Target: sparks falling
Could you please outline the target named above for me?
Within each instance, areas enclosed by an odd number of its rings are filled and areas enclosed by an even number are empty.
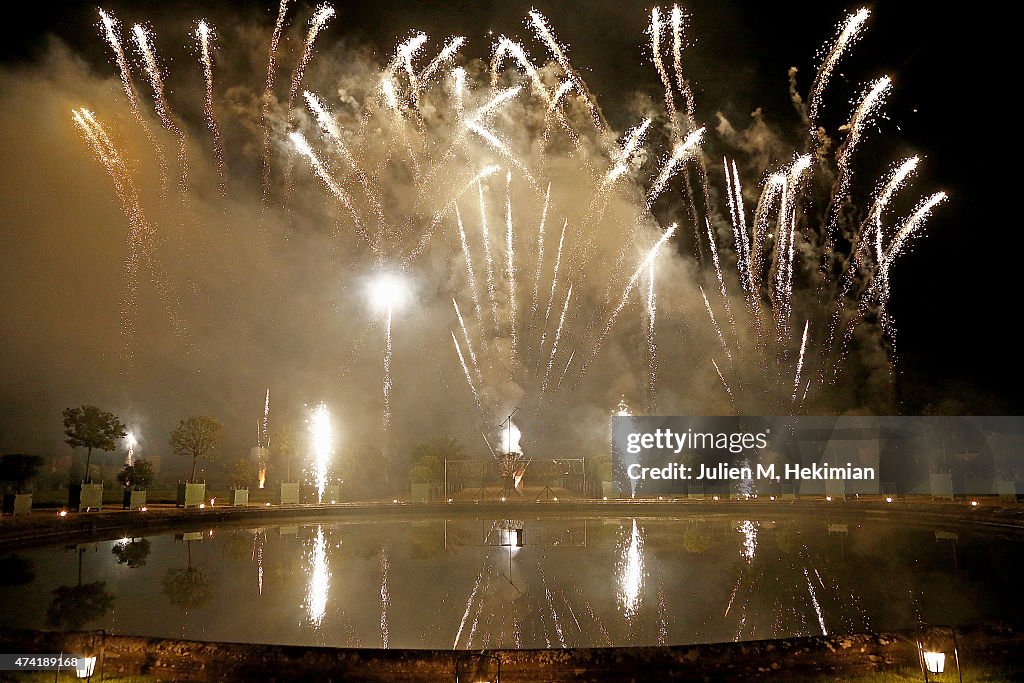
[[[314,409],[309,421],[312,452],[314,481],[318,492],[318,502],[322,502],[332,458],[333,450],[333,440],[330,411],[325,403],[320,403]]]
[[[227,173],[225,163],[223,145],[214,107],[214,95],[213,64],[210,45],[214,32],[206,21],[200,20],[197,25],[195,34],[199,48],[201,62],[205,81],[204,116],[213,139],[213,148],[220,180],[220,191],[223,197],[227,192]]]

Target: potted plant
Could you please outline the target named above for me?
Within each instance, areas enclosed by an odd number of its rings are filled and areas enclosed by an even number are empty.
[[[69,484],[69,497],[68,506],[79,510],[100,509],[102,504],[102,482],[94,483],[92,479],[91,462],[92,449],[111,451],[115,449],[118,441],[126,436],[127,432],[125,426],[116,415],[92,405],[84,405],[77,408],[68,408],[63,411],[63,424],[65,429],[66,443],[73,448],[86,447],[87,453],[83,482]]]
[[[117,474],[117,479],[124,488],[123,509],[138,509],[146,505],[146,489],[151,485],[154,478],[152,463],[144,459],[140,459],[131,464],[126,464],[122,470]]]
[[[291,481],[291,465],[297,453],[296,436],[290,428],[285,427],[276,432],[271,440],[270,457],[273,465],[279,468],[283,467],[286,476],[280,481],[280,505],[295,505],[299,503],[299,483]]]
[[[409,473],[411,484],[411,497],[414,502],[428,502],[430,499],[431,482],[430,484],[431,474],[429,468],[423,465],[417,465],[412,467]]]
[[[181,421],[172,433],[169,442],[172,451],[175,455],[191,458],[192,468],[189,480],[178,485],[177,505],[184,507],[197,507],[205,502],[206,483],[196,481],[196,468],[199,460],[211,461],[216,457],[223,439],[223,427],[216,418],[208,416],[196,416]]]
[[[5,454],[0,459],[0,481],[13,483],[15,491],[3,493],[3,512],[10,514],[27,514],[32,508],[32,493],[24,491],[25,484],[37,474],[42,464],[42,458],[39,456],[23,454]]]
[[[228,470],[228,477],[231,487],[231,505],[247,505],[249,492],[248,485],[253,478],[253,470],[252,463],[246,459],[240,459],[231,466]]]

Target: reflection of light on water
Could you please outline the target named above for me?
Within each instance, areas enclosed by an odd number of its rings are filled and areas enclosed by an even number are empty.
[[[317,628],[321,625],[326,609],[330,575],[326,560],[326,546],[322,526],[318,526],[312,554],[310,558],[310,579],[306,599],[306,605],[309,619]]]
[[[387,613],[390,601],[388,585],[388,576],[389,560],[385,551],[381,557],[381,570],[382,574],[380,591],[381,605],[381,612],[380,623],[382,639],[384,648],[388,648],[389,644],[389,631],[387,621]]]
[[[743,534],[744,538],[741,553],[748,563],[753,561],[756,552],[758,540],[758,531],[756,522],[745,520],[740,525],[738,531]]]
[[[815,591],[809,576],[809,572],[805,566],[803,570],[812,604],[818,620],[823,635],[828,635],[823,616],[823,612],[817,599]]]
[[[635,615],[638,609],[643,581],[643,541],[641,537],[635,518],[632,522],[631,536],[628,545],[624,547],[620,562],[619,595],[620,603],[626,617],[630,619]]]
[[[753,479],[741,479],[737,485],[737,489],[739,493],[749,499],[749,498],[756,497],[757,492],[757,488]],[[738,466],[742,468],[751,468],[748,458],[744,458],[738,462]]]

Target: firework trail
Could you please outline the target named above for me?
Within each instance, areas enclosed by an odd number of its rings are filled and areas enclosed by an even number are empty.
[[[673,140],[679,139],[681,131],[677,115],[677,110],[675,105],[671,78],[665,67],[661,52],[661,33],[662,25],[659,7],[654,7],[651,12],[650,32],[653,60],[664,90],[665,109],[669,116]]]
[[[148,122],[142,112],[132,82],[130,65],[126,58],[119,34],[119,23],[113,15],[99,8],[99,13],[103,27],[103,35],[114,54],[124,92],[128,100],[133,117],[137,123],[142,129],[149,143],[153,146],[160,174],[160,188],[161,198],[165,197],[166,193],[167,179],[169,172],[165,153]]]
[[[725,338],[721,327],[715,317],[712,307],[702,286],[699,287],[707,311],[713,327],[720,342],[731,363],[733,359],[732,353]]]
[[[266,84],[262,99],[261,113],[263,128],[262,155],[263,167],[262,179],[263,197],[264,202],[268,201],[271,178],[271,139],[270,112],[276,73],[276,54],[283,31],[287,12],[288,0],[280,0],[278,13],[269,48],[267,65]]]
[[[545,313],[544,322],[544,329],[540,343],[541,350],[545,343],[548,323],[553,304],[558,281],[558,277],[561,264],[565,234],[567,226],[567,219],[564,219],[558,246],[556,253],[556,258],[553,272],[551,289]]]
[[[880,263],[883,257],[883,247],[884,231],[882,221],[884,212],[894,194],[916,170],[920,160],[916,155],[903,161],[890,175],[871,210],[871,217],[874,223],[873,227],[875,239],[875,260]]]
[[[901,255],[909,243],[917,234],[935,207],[946,200],[948,196],[944,191],[935,193],[918,204],[912,214],[899,229],[889,246],[878,268],[875,284],[873,288],[878,298],[880,319],[887,332],[891,332],[891,323],[888,318],[886,307],[889,297],[889,277],[892,264],[897,257]]]
[[[806,321],[804,330],[794,379],[792,401],[795,402],[800,383],[801,373],[803,368],[808,337],[809,327],[809,321]]]
[[[139,193],[121,154],[103,127],[90,110],[82,108],[73,112],[73,120],[89,141],[97,157],[107,171],[129,223],[128,252],[125,263],[126,293],[122,309],[122,334],[125,338],[125,353],[130,366],[132,358],[132,342],[135,331],[135,322],[138,318],[137,295],[140,263],[144,260],[151,274],[152,280],[165,307],[167,315],[175,332],[186,345],[186,350],[191,350],[191,345],[186,328],[178,313],[175,294],[155,253],[155,229],[147,220],[139,198]]]
[[[671,22],[673,38],[673,60],[676,83],[686,105],[686,112],[689,130],[696,130],[696,125],[694,116],[695,108],[695,103],[692,89],[683,76],[682,61],[682,41],[684,18],[683,12],[678,5],[674,5],[671,14]]]
[[[154,94],[154,107],[162,126],[178,139],[179,147],[178,153],[179,173],[179,189],[183,196],[188,192],[187,139],[185,133],[174,121],[171,112],[170,107],[165,95],[164,83],[155,49],[150,34],[142,24],[135,24],[132,29],[135,44],[140,54]]]
[[[652,414],[656,412],[655,408],[657,379],[657,352],[655,332],[656,309],[655,276],[654,262],[652,260],[648,265],[648,287],[646,307],[647,319],[646,331],[648,352],[648,374],[651,409]]]
[[[419,82],[425,83],[445,65],[450,62],[465,43],[466,41],[465,37],[459,36],[455,36],[450,39],[438,54],[423,70],[418,77]]]
[[[453,87],[454,107],[459,120],[464,119],[464,101],[466,86],[466,72],[464,68],[460,67],[456,67],[453,71]]]
[[[597,356],[601,348],[601,344],[610,332],[618,315],[627,303],[629,295],[637,281],[653,261],[662,247],[671,237],[677,229],[677,224],[673,223],[663,234],[648,253],[643,261],[630,278],[624,290],[621,300],[609,317],[604,328],[595,343],[592,355],[580,370],[580,379],[584,374],[589,366]]]
[[[478,373],[479,373],[479,367],[476,354],[473,347],[471,339],[461,312],[455,299],[453,297],[452,301],[463,335],[467,345],[467,349],[472,362]]]
[[[265,447],[269,447],[270,440],[269,435],[270,394],[270,389],[267,388],[266,393],[263,418],[261,425],[261,433],[260,446]]]
[[[573,67],[568,59],[565,49],[556,39],[545,18],[537,10],[530,10],[529,15],[530,20],[539,39],[545,43],[576,89],[583,97],[598,131],[604,131],[605,127],[604,119],[589,88]]]
[[[320,127],[330,140],[341,157],[350,165],[371,205],[371,210],[381,227],[385,226],[387,222],[384,216],[380,194],[370,182],[360,163],[346,145],[340,128],[331,114],[314,93],[305,90],[303,94],[309,109],[313,112]],[[379,248],[379,240],[373,240],[378,245],[375,249]]]
[[[742,190],[735,160],[730,163],[723,157],[727,186],[727,195],[737,257],[737,265],[740,282],[743,289],[748,295],[748,304],[752,305],[751,296],[756,286],[752,274],[750,250],[745,213],[742,195]]]
[[[544,261],[544,253],[545,225],[549,209],[551,185],[549,181],[547,188],[538,229],[537,242],[537,264],[535,272],[532,294],[531,322],[536,315],[539,303],[539,290]]]
[[[751,249],[751,276],[755,283],[761,279],[764,266],[764,246],[770,230],[770,221],[769,216],[776,199],[782,195],[786,182],[786,175],[782,173],[773,173],[768,179],[760,196],[755,213],[754,222],[754,231]]]
[[[392,361],[392,328],[393,310],[390,303],[387,308],[385,327],[385,345],[383,363],[383,399],[384,403],[383,416],[383,428],[386,433],[390,427],[391,413],[390,397],[392,388],[391,359]]]
[[[460,346],[453,330],[452,333],[452,339],[461,365],[465,374],[466,379],[478,409],[483,413],[483,409],[479,394],[474,383],[473,379],[464,357]]]
[[[816,121],[821,104],[823,93],[836,66],[846,50],[860,37],[864,25],[871,13],[867,8],[862,8],[855,13],[849,16],[841,25],[838,36],[832,46],[828,51],[815,77],[808,100],[809,104],[808,116],[812,124]]]
[[[831,213],[826,230],[826,239],[830,243],[841,207],[850,184],[851,168],[850,163],[857,145],[862,137],[864,128],[882,105],[885,97],[891,88],[891,79],[886,75],[875,81],[862,97],[856,108],[849,124],[849,131],[845,144],[838,160],[839,176],[833,196]]]
[[[778,231],[780,238],[776,242],[776,278],[774,291],[776,304],[776,322],[780,340],[788,334],[791,310],[796,231],[797,197],[803,173],[811,166],[811,155],[802,155],[795,160],[787,175],[786,185],[783,190],[780,208]]]
[[[570,283],[556,331],[552,343],[551,350],[544,377],[541,389],[541,398],[545,394],[548,387],[550,375],[558,349],[559,342],[562,332],[573,291],[573,285]]]
[[[556,388],[560,387],[565,377],[574,357],[575,353],[575,348],[571,352],[569,357],[557,383]]]
[[[514,256],[514,231],[512,213],[510,183],[511,185],[511,172],[506,173],[506,209],[505,213],[506,223],[506,277],[509,289],[509,319],[511,343],[511,355],[514,362],[518,344],[516,321],[517,317],[516,306],[517,295],[516,290]]]
[[[647,208],[649,211],[655,200],[661,193],[684,159],[694,153],[702,138],[705,128],[702,127],[689,134],[683,142],[676,145],[671,156],[662,167],[647,196]]]
[[[467,277],[477,320],[482,321],[483,319],[477,283],[467,240],[465,229],[457,203],[454,206],[457,227],[464,259],[466,265]]]
[[[295,100],[306,68],[312,55],[315,41],[319,33],[330,19],[335,15],[335,9],[330,5],[325,3],[319,6],[309,22],[309,28],[303,46],[303,51],[292,76],[286,112],[286,119],[290,120]]]
[[[303,135],[298,130],[289,134],[289,138],[295,150],[307,158],[314,173],[349,213],[358,232],[370,248],[382,261],[386,257],[381,250],[377,241],[367,232],[353,198],[333,177],[324,163],[317,155]]]
[[[617,154],[614,164],[605,177],[603,186],[611,185],[628,170],[630,162],[642,144],[645,135],[653,119],[647,118],[640,124],[628,130],[625,135],[625,141]]]
[[[213,79],[213,66],[210,48],[210,40],[216,36],[205,20],[199,20],[195,34],[198,43],[205,82],[204,114],[207,126],[211,132],[215,157],[220,180],[219,188],[222,196],[227,194],[227,176],[222,139],[215,113],[213,99],[214,90]]]
[[[482,183],[478,182],[480,220],[486,268],[487,288],[493,319],[495,336],[499,336],[498,325],[499,317],[497,307],[494,267],[487,224],[487,216]]]

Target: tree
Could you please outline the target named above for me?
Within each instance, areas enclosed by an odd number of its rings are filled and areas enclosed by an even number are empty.
[[[54,597],[46,612],[46,623],[48,627],[63,630],[79,630],[87,624],[105,615],[114,602],[114,596],[107,590],[105,580],[73,586],[60,586],[52,591]]]
[[[87,447],[87,457],[85,471],[86,483],[91,483],[90,469],[91,452],[94,448],[109,452],[115,449],[118,440],[124,438],[127,432],[125,426],[116,415],[91,405],[84,405],[78,408],[67,408],[62,411],[67,444],[74,448]]]
[[[79,547],[77,552],[78,558],[78,570],[77,585],[72,586],[68,585],[56,587],[51,593],[54,597],[47,609],[46,616],[46,627],[64,630],[80,630],[87,624],[105,615],[114,602],[114,595],[107,591],[105,581],[97,581],[83,584],[82,580],[84,547]]]
[[[276,465],[284,465],[286,472],[286,477],[282,481],[291,481],[290,472],[291,464],[297,453],[297,448],[296,437],[294,431],[288,427],[284,427],[275,432],[270,441],[271,446],[270,451],[270,457],[274,460]]]
[[[124,487],[139,490],[147,489],[152,483],[155,477],[152,464],[149,460],[140,459],[131,464],[126,464],[122,470],[117,474],[117,479]]]
[[[149,540],[145,538],[126,540],[116,543],[112,548],[112,553],[115,557],[118,564],[123,564],[130,568],[138,568],[145,565],[151,550],[151,544]]]
[[[239,489],[247,487],[251,482],[254,476],[252,463],[247,459],[242,458],[226,468],[229,483],[233,489]]]
[[[171,603],[186,610],[198,608],[205,604],[212,596],[212,587],[210,579],[203,568],[189,566],[181,568],[169,568],[161,582],[162,590]]]
[[[43,460],[40,456],[21,454],[5,454],[0,459],[0,481],[13,482],[16,486],[16,493],[20,494],[26,482],[34,477],[42,466]]]
[[[223,428],[221,424],[216,418],[208,416],[196,416],[181,421],[172,433],[170,439],[169,444],[174,454],[183,457],[192,457],[192,470],[189,482],[194,484],[197,463],[200,459],[211,460],[215,457],[223,439]]]

